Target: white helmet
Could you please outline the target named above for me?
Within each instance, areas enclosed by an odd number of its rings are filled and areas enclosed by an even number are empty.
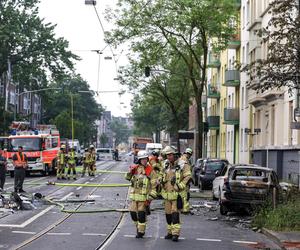
[[[142,159],[147,158],[149,157],[148,153],[144,150],[142,150],[138,152],[137,157],[138,160]]]
[[[92,143],[89,147],[90,149],[94,149],[94,145]]]
[[[166,155],[171,154],[176,154],[177,153],[175,149],[174,148],[170,146],[166,146],[163,150],[163,151]]]
[[[193,150],[190,148],[186,148],[185,152],[184,153],[192,155],[193,154]]]

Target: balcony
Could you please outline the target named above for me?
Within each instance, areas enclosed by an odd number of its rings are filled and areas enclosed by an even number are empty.
[[[210,130],[219,130],[220,126],[220,116],[209,116],[207,117],[208,125]]]
[[[238,87],[240,84],[240,74],[239,70],[235,70],[235,69],[233,70],[226,70],[225,73],[225,81],[224,86],[229,87]]]
[[[231,49],[238,49],[240,46],[241,45],[240,34],[234,34],[230,40],[229,40],[228,44],[228,48]]]
[[[218,54],[215,54],[210,52],[208,57],[208,61],[207,66],[209,68],[219,68],[221,65],[220,59]]]
[[[217,87],[218,86],[215,86],[210,84],[209,83],[208,88],[207,98],[211,98],[218,99],[220,98],[220,92]]]
[[[224,111],[224,124],[229,125],[238,125],[239,123],[239,109],[237,108],[225,108]]]

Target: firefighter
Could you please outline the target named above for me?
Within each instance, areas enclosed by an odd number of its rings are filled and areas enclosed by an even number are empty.
[[[192,181],[192,177],[188,182],[186,186],[186,194],[183,198],[183,206],[182,213],[185,214],[190,214],[190,206],[189,202],[190,196],[190,184]],[[185,163],[189,165],[190,169],[190,171],[192,171],[191,162],[191,157],[193,153],[193,150],[190,148],[186,148],[186,149],[180,159],[181,160],[185,162]]]
[[[129,181],[131,181],[130,196],[131,202],[130,209],[130,214],[132,219],[135,224],[137,229],[137,233],[136,238],[143,238],[145,233],[146,223],[146,206],[157,196],[156,189],[156,175],[151,166],[148,162],[148,155],[146,151],[139,151],[137,156],[138,164],[134,164],[130,167],[130,171],[126,174],[125,178]]]
[[[182,200],[186,194],[186,186],[191,177],[190,166],[183,161],[179,160],[177,152],[174,148],[168,146],[164,149],[167,159],[165,162],[165,168],[163,169],[162,188],[162,196],[164,199],[165,205],[165,209],[167,225],[167,234],[164,239],[171,239],[177,243],[180,233],[181,226],[180,223],[180,211],[183,207],[183,202]]]
[[[94,145],[90,145],[90,174],[88,175],[93,176],[95,176],[96,168],[96,158],[97,158],[95,150]]]
[[[163,163],[160,157],[160,151],[158,149],[154,149],[152,152],[150,157],[149,158],[149,162],[155,172],[156,172],[157,182],[160,183],[162,178],[162,165]],[[160,199],[161,197],[161,185],[157,185],[157,195]]]
[[[83,165],[82,176],[80,177],[84,177],[85,175],[86,170],[87,170],[89,175],[90,175],[90,159],[91,155],[88,149],[89,148],[85,148],[85,152],[83,158]]]
[[[3,152],[0,149],[0,191],[3,191],[4,190],[4,186],[6,177],[7,163],[7,161],[5,157]]]
[[[75,181],[76,179],[76,158],[75,149],[72,145],[71,150],[68,155],[68,175],[67,177],[69,181],[71,177],[71,173],[72,171],[72,176]]]
[[[27,157],[23,152],[23,147],[21,146],[18,147],[18,152],[15,153],[12,158],[14,167],[14,191],[17,192],[25,192],[23,189],[23,184],[25,177],[25,172],[28,165]]]
[[[66,160],[67,156],[66,155],[66,146],[63,144],[62,144],[59,151],[58,150],[57,159],[57,179],[65,179],[65,174]]]

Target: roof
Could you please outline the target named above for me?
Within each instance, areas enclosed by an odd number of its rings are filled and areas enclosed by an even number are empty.
[[[252,164],[236,164],[231,166],[234,166],[235,169],[251,169],[266,171],[274,171],[273,169],[264,167],[258,165]]]

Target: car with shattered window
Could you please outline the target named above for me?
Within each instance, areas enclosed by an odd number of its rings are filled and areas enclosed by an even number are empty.
[[[224,159],[219,159],[208,158],[204,159],[200,167],[200,169],[198,177],[198,184],[199,190],[211,189],[213,181],[216,177],[216,171],[222,171],[226,165],[227,166],[229,164],[228,160]]]
[[[216,178],[213,181],[212,196],[213,200],[219,200],[221,197],[222,192],[224,183],[225,182],[228,180],[228,177],[233,170],[235,166],[236,165],[225,165],[225,167],[221,170],[216,170],[215,174]]]
[[[220,200],[220,213],[225,216],[228,212],[235,211],[235,212],[243,210],[249,213],[251,213],[258,207],[262,206],[265,202],[274,200],[278,201],[281,191],[281,186],[280,186],[278,177],[276,173],[273,169],[263,167],[255,165],[244,165],[240,166],[235,166],[233,170],[230,174],[228,178],[224,183],[222,192]]]

